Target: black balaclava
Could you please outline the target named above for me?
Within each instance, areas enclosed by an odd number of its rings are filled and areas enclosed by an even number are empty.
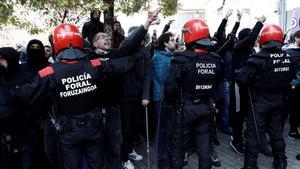
[[[0,65],[0,76],[5,75],[9,75],[17,71],[19,67],[19,58],[18,54],[16,50],[10,47],[4,47],[0,48],[0,54],[6,59],[7,63],[7,68],[6,68],[2,65]]]
[[[45,52],[43,43],[41,41],[34,39],[30,41],[29,42],[27,48],[27,63],[29,67],[35,71],[38,71],[42,69],[48,65],[48,62],[46,57],[45,56]],[[40,49],[32,49],[30,48],[32,44],[38,44],[40,47]]]

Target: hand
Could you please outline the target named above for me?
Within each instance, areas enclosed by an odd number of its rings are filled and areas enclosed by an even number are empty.
[[[160,23],[160,18],[158,18],[158,19],[152,22],[151,25],[159,25]]]
[[[257,17],[255,18],[259,21],[258,22],[264,23],[266,21],[266,17],[263,15],[259,17]]]
[[[225,16],[225,19],[227,19],[232,15],[233,11],[231,8],[230,10],[228,10]]]
[[[158,19],[158,13],[163,9],[161,7],[157,8],[155,11],[151,12],[148,12],[148,17],[144,25],[143,25],[145,29],[145,30],[149,30],[148,29],[152,23],[153,22]]]
[[[237,14],[238,22],[240,22],[242,16],[242,12],[238,10],[237,9]]]
[[[174,22],[176,20],[169,20],[167,24],[167,25],[171,25],[173,21]]]
[[[142,105],[145,107],[149,104],[149,100],[147,99],[143,99],[142,101]]]

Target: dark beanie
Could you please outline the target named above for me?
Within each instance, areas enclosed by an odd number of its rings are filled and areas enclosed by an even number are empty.
[[[130,34],[138,28],[138,26],[133,26],[129,28],[128,31],[128,36]]]
[[[249,28],[245,28],[241,30],[238,35],[238,39],[241,40],[245,38],[251,31],[251,29]]]

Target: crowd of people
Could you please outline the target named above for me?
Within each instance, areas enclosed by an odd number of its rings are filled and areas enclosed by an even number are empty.
[[[112,32],[105,32],[104,24],[100,20],[101,11],[92,10],[90,21],[84,24],[81,32],[73,24],[63,23],[57,26],[49,37],[49,45],[44,45],[40,40],[32,39],[27,45],[19,44],[15,49],[11,47],[0,47],[0,54],[0,169],[105,169],[134,169],[133,161],[141,161],[144,157],[135,150],[136,146],[150,139],[154,144],[158,169],[181,169],[188,164],[188,156],[194,152],[199,156],[198,169],[209,169],[213,166],[220,167],[221,163],[213,146],[219,144],[217,130],[231,136],[230,145],[233,151],[245,157],[243,169],[258,169],[257,160],[259,152],[273,158],[274,169],[287,169],[287,161],[283,132],[289,116],[289,138],[300,141],[300,135],[297,129],[300,125],[300,109],[297,105],[297,99],[300,95],[300,29],[291,35],[289,43],[284,43],[285,35],[279,25],[264,25],[267,17],[259,16],[253,28],[242,28],[237,35],[242,15],[241,11],[236,12],[237,20],[231,32],[226,35],[226,25],[234,10],[229,10],[223,19],[216,33],[210,34],[207,24],[202,19],[190,19],[183,26],[181,39],[169,30],[172,20],[168,22],[160,35],[147,33],[150,26],[157,21],[161,7],[153,12],[149,12],[144,25],[130,27],[127,38],[120,22],[115,19]],[[300,161],[300,153],[296,158]]]

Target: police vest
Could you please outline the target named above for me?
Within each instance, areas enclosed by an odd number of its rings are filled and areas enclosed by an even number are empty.
[[[279,53],[266,54],[267,56],[262,57],[264,64],[261,68],[259,68],[256,74],[255,82],[254,83],[254,87],[257,88],[268,90],[277,89],[281,89],[287,86],[291,81],[293,77],[293,73],[291,60],[290,56],[283,52]],[[255,55],[254,55],[254,57],[260,57]]]
[[[101,60],[95,59],[90,61],[88,60],[78,61],[74,61],[74,63],[57,62],[39,72],[41,77],[49,75],[49,79],[51,91],[50,92],[57,113],[61,115],[72,115],[83,114],[94,110],[99,107],[98,93],[100,86],[100,82],[98,81],[100,74],[96,71],[95,67],[101,66]]]
[[[200,53],[192,57],[189,57],[189,61],[186,62],[184,68],[184,73],[182,81],[183,81],[182,86],[182,90],[184,95],[189,97],[193,97],[204,98],[213,97],[216,87],[217,83],[217,79],[219,75],[220,69],[220,58],[212,55],[213,54],[207,53]]]

